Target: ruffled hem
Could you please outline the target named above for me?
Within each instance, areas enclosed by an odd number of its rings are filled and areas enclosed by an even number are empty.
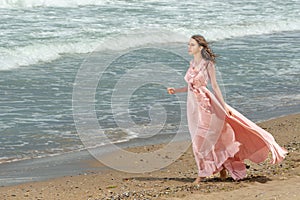
[[[193,147],[196,163],[198,167],[198,173],[199,177],[205,177],[209,176],[218,172],[222,169],[224,163],[229,159],[234,157],[235,155],[239,150],[240,143],[236,142],[233,142],[230,146],[226,146],[226,150],[215,151],[217,150],[213,148],[213,149],[206,157],[202,158],[201,157],[200,153],[197,151],[196,147]],[[232,169],[227,169],[230,170]]]

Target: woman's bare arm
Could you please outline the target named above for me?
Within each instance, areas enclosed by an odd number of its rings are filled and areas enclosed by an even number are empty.
[[[173,94],[178,93],[187,92],[188,88],[187,85],[186,87],[178,88],[167,88],[169,94]]]
[[[232,113],[227,107],[225,102],[221,91],[217,82],[215,69],[214,64],[210,63],[207,68],[209,74],[212,87],[217,98],[220,102],[223,107],[228,114],[232,115]]]

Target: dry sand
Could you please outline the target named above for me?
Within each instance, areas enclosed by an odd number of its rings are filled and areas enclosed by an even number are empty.
[[[250,200],[254,199],[273,200],[300,200],[300,114],[296,114],[274,119],[257,124],[271,133],[272,133],[278,143],[288,149],[289,153],[285,160],[280,165],[270,165],[269,160],[260,164],[255,164],[247,162],[249,168],[247,178],[241,181],[233,181],[230,177],[223,181],[220,180],[217,175],[207,178],[206,181],[198,185],[193,185],[192,182],[197,175],[197,171],[192,152],[190,147],[177,161],[165,168],[151,173],[135,174],[131,174],[110,169],[96,172],[89,172],[81,175],[58,178],[45,181],[22,184],[14,186],[0,187],[0,200],[13,199],[50,199],[65,200],[127,199],[199,199],[204,200],[237,199]],[[131,148],[130,151],[140,152],[145,151],[153,151],[164,145],[151,145],[153,146]],[[89,165],[98,166],[102,164],[95,160],[90,160]]]

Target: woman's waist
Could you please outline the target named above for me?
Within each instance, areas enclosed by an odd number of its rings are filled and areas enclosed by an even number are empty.
[[[188,89],[191,91],[201,93],[202,92],[206,92],[208,89],[206,84],[200,85],[195,86],[194,84],[189,84]]]

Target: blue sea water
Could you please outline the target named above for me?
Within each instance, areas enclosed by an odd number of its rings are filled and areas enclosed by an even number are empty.
[[[188,65],[189,57],[186,52],[189,36],[193,34],[202,34],[210,41],[213,49],[218,56],[217,65],[219,82],[227,102],[255,122],[300,111],[300,6],[297,0],[277,1],[254,0],[245,2],[234,0],[187,1],[163,0],[140,1],[78,0],[0,0],[0,75],[0,163],[53,155],[85,148],[78,135],[74,120],[74,90],[79,71],[92,56],[97,55],[95,66],[108,61],[103,58],[110,58],[106,70],[99,79],[99,83],[95,89],[95,100],[94,105],[97,121],[106,134],[110,141],[103,139],[101,145],[110,142],[119,142],[141,137],[145,138],[149,137],[149,127],[158,134],[174,134],[185,113],[180,109],[181,99],[166,94],[166,87],[184,85],[183,77]],[[133,132],[128,126],[125,131],[119,127],[128,121],[146,129]],[[112,95],[119,89],[133,92],[128,96],[117,96],[117,102]],[[176,74],[175,80],[168,74],[170,70]],[[121,78],[129,74],[130,81]],[[155,118],[151,118],[151,114],[159,119],[155,123]],[[161,80],[152,83],[149,80]]]

